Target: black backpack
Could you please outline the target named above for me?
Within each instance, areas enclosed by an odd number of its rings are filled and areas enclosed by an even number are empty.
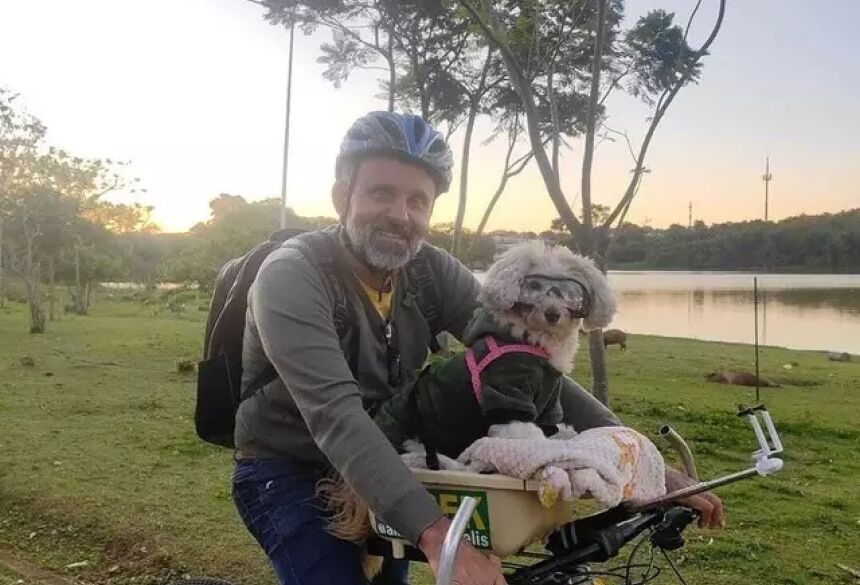
[[[269,254],[281,246],[297,247],[316,264],[329,281],[335,293],[333,318],[338,337],[342,339],[346,333],[351,319],[351,308],[340,280],[337,261],[330,234],[323,232],[308,232],[298,229],[285,229],[273,233],[267,241],[258,245],[243,256],[227,262],[217,276],[206,325],[204,343],[204,359],[198,363],[197,395],[195,409],[195,426],[198,437],[210,443],[230,448],[234,447],[235,416],[240,402],[249,396],[241,394],[242,364],[242,348],[247,308],[247,296],[262,263]],[[421,252],[406,267],[409,283],[421,312],[433,331],[439,331],[438,293],[434,275],[425,254]],[[277,374],[272,366],[269,374],[256,381],[255,388],[261,388],[276,378]]]

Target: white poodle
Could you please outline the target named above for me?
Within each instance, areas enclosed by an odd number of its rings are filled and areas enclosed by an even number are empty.
[[[580,331],[608,326],[616,310],[616,302],[605,277],[592,261],[560,246],[550,246],[541,241],[528,241],[507,251],[489,270],[478,298],[480,304],[464,334],[465,352],[430,364],[411,388],[383,404],[375,417],[376,422],[411,465],[419,464],[426,447],[432,453],[428,463],[435,467],[432,452],[442,455],[439,463],[444,468],[459,468],[453,460],[474,441],[484,436],[511,438],[533,438],[555,433],[562,417],[559,397],[563,375],[572,369]]]

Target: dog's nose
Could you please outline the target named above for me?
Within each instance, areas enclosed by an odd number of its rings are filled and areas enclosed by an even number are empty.
[[[545,311],[545,317],[548,323],[554,324],[558,322],[561,316],[559,312],[553,311]]]

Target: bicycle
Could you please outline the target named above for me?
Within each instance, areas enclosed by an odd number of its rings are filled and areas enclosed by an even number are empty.
[[[536,487],[533,483],[499,476],[416,470],[416,475],[441,502],[458,504],[443,546],[436,585],[450,585],[454,561],[460,544],[465,538],[478,548],[499,555],[508,585],[580,585],[596,583],[595,579],[614,579],[625,585],[643,585],[657,578],[663,570],[655,564],[655,554],[660,554],[682,585],[687,583],[668,553],[684,547],[683,531],[697,518],[693,510],[674,504],[680,499],[753,477],[770,475],[782,469],[783,461],[775,456],[783,452],[783,446],[771,417],[764,404],[749,408],[739,407],[738,416],[748,419],[760,448],[752,453],[753,467],[693,485],[637,505],[624,504],[575,520],[562,519],[559,508],[541,511],[534,494]],[[368,543],[368,552],[377,556],[409,559],[418,562],[427,562],[420,551],[408,544],[392,529],[371,514],[371,523],[377,536]],[[590,563],[603,563],[618,556],[622,548],[637,539],[624,564],[592,570]],[[221,579],[199,577],[170,583],[174,585],[234,585]],[[688,449],[681,454],[689,475],[695,477],[692,459]],[[517,500],[527,507],[526,521],[511,520],[522,509],[511,503]],[[543,540],[545,550],[537,553],[526,549],[537,540]],[[650,544],[647,561],[635,562],[646,542]],[[493,513],[500,521],[494,532]],[[523,487],[515,488],[518,481]]]

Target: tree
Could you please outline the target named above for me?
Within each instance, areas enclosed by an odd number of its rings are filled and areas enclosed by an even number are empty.
[[[111,215],[117,220],[128,222],[133,215],[140,217],[144,209],[139,206],[119,206],[101,201],[102,197],[113,190],[129,185],[118,170],[127,163],[103,159],[85,159],[73,156],[63,150],[47,147],[43,143],[45,128],[37,119],[16,106],[16,97],[7,90],[0,90],[0,226],[0,258],[14,267],[26,285],[32,333],[44,332],[45,322],[42,306],[41,281],[47,272],[49,296],[49,314],[53,319],[55,302],[54,285],[61,258],[71,256],[75,265],[75,275],[81,275],[82,248],[96,246],[96,242],[89,240],[100,231],[94,228],[102,219]],[[77,278],[75,298],[79,312],[86,312],[86,283]]]
[[[176,282],[196,283],[202,290],[211,290],[219,269],[229,260],[241,256],[266,239],[279,228],[280,200],[275,198],[250,203],[239,195],[221,194],[210,201],[210,219],[195,225],[190,230],[183,249],[164,268],[164,278]],[[297,216],[293,211],[288,209],[289,225],[297,228],[318,229],[333,224],[336,220],[328,218],[306,218]]]
[[[8,238],[7,245],[10,249],[11,267],[23,280],[26,288],[30,320],[30,333],[43,333],[45,329],[45,315],[42,305],[42,294],[41,283],[46,262],[51,258],[50,267],[54,269],[53,259],[66,242],[77,213],[77,208],[73,201],[54,191],[42,186],[35,185],[20,189],[6,218]],[[53,285],[53,273],[48,278]]]
[[[557,16],[576,4],[586,14],[592,6],[588,1],[558,3],[551,1],[524,4],[483,0],[476,5],[470,0],[457,0],[489,42],[499,50],[513,86],[520,100],[533,153],[548,193],[576,248],[590,256],[605,270],[605,255],[609,247],[613,221],[621,224],[637,191],[644,169],[645,156],[656,129],[681,87],[697,80],[701,70],[701,61],[720,29],[725,9],[725,0],[720,0],[719,12],[713,30],[701,47],[694,51],[686,43],[687,34],[700,2],[696,5],[685,30],[673,24],[673,14],[655,10],[641,18],[624,36],[620,47],[615,47],[621,6],[620,0],[597,0],[594,18],[588,19],[595,34],[582,37],[565,33]],[[551,104],[555,103],[553,73],[556,69],[555,60],[559,55],[582,55],[583,39],[590,43],[592,37],[590,74],[587,83],[589,90],[581,180],[582,194],[582,222],[575,216],[561,188],[558,165],[558,141],[554,140],[548,154],[539,129],[538,93],[541,86],[531,74],[532,66],[517,49],[517,42],[524,29],[540,28],[549,21],[558,28],[556,50],[550,51],[546,80]],[[596,131],[601,121],[601,105],[626,76],[629,80],[625,89],[654,105],[654,113],[638,154],[634,154],[635,168],[627,189],[605,221],[596,229],[592,222],[591,174]],[[600,331],[590,336],[594,394],[604,402],[608,402],[608,386]],[[610,81],[601,81],[603,71]],[[556,124],[561,117],[554,114],[553,120]]]
[[[92,279],[100,272],[94,267],[81,266],[83,261],[101,265],[103,258],[95,250],[103,232],[112,226],[126,228],[146,221],[148,210],[138,205],[119,205],[103,201],[102,197],[115,190],[128,187],[131,193],[146,191],[133,186],[139,179],[127,181],[120,170],[129,163],[107,159],[85,159],[73,156],[61,149],[49,148],[48,153],[40,157],[40,172],[33,176],[31,180],[50,187],[74,202],[80,221],[74,223],[71,241],[75,285],[71,292],[76,313],[82,315],[88,312]],[[94,275],[87,279],[86,274]]]
[[[35,163],[37,156],[37,148],[44,137],[45,128],[39,119],[16,106],[17,95],[0,86],[0,306],[5,302],[5,293],[4,268],[11,260],[8,250],[4,245],[9,238],[8,228],[4,229],[12,214],[17,212],[22,190],[25,185],[29,170]]]

